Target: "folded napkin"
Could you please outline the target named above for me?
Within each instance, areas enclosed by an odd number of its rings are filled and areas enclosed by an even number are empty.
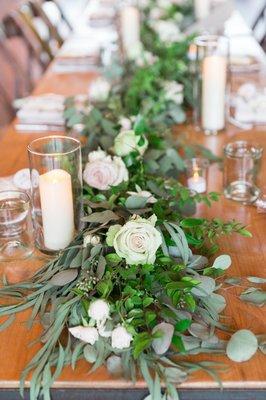
[[[15,108],[18,108],[17,115],[20,124],[34,124],[47,125],[64,126],[64,120],[63,116],[64,106],[65,97],[60,95],[50,94],[46,94],[44,95],[36,96],[32,96],[22,99],[16,100],[14,103]]]
[[[89,71],[100,65],[101,55],[101,50],[100,46],[93,41],[88,39],[88,37],[75,37],[75,36],[67,41],[61,48],[53,66],[53,71],[62,73],[67,72],[78,72]]]
[[[251,123],[256,125],[262,125],[266,124],[266,87],[257,87],[252,83],[246,83],[240,86],[232,101],[232,105],[235,110],[234,116],[235,120],[244,123]]]

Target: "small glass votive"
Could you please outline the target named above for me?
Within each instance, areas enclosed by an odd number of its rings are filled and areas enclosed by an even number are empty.
[[[34,248],[33,241],[33,230],[31,218],[31,213],[30,198],[25,192],[13,190],[8,191],[1,191],[0,194],[0,261],[9,261],[23,259],[29,257],[32,253]]]
[[[260,169],[260,162],[263,152],[263,148],[255,144],[250,143],[246,141],[235,141],[226,145],[224,149],[224,173],[223,177],[224,185],[224,194],[227,198],[247,204],[253,203],[258,198],[260,191],[256,184],[257,176]]]
[[[207,191],[207,182],[208,174],[209,162],[207,159],[201,158],[194,158],[186,160],[185,161],[187,177],[187,185],[189,189],[198,193],[203,193]]]
[[[201,130],[207,135],[215,135],[220,131],[224,129],[226,125],[227,109],[227,105],[226,98],[229,91],[228,76],[229,42],[227,38],[222,36],[206,35],[195,38],[194,43],[196,47],[196,55],[195,70],[193,84],[193,98],[194,122],[197,128]]]
[[[82,174],[81,151],[81,145],[80,141],[74,138],[63,136],[49,136],[41,138],[35,140],[29,144],[28,150],[31,174],[33,217],[36,247],[41,251],[47,254],[53,254],[63,249],[69,245],[73,239],[76,232],[80,230],[82,226],[81,218],[83,209],[82,200]]]

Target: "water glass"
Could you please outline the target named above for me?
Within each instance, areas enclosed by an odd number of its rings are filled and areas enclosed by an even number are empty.
[[[7,261],[23,259],[29,257],[32,253],[34,248],[33,243],[33,231],[31,217],[30,197],[25,192],[19,191],[11,190],[9,191],[1,191],[0,194],[0,261]]]
[[[245,141],[235,141],[226,145],[224,149],[224,194],[227,198],[247,204],[253,203],[258,198],[260,191],[256,184],[257,178],[260,168],[260,163],[263,151],[262,146]]]

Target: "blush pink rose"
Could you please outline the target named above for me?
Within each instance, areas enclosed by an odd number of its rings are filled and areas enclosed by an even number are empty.
[[[109,156],[101,150],[96,151],[98,152],[93,152],[89,157],[89,161],[86,165],[83,175],[84,181],[91,187],[95,188],[99,190],[106,190],[110,189],[110,187],[119,185],[121,183],[128,180],[128,172],[126,167],[123,161],[120,157],[113,157]]]

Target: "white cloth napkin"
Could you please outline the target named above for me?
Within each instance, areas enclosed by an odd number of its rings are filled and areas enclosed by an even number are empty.
[[[64,121],[63,114],[65,97],[60,95],[50,94],[47,94],[39,96],[32,96],[22,99],[17,100],[14,102],[14,106],[19,109],[17,115],[20,124],[42,124],[64,126]]]

